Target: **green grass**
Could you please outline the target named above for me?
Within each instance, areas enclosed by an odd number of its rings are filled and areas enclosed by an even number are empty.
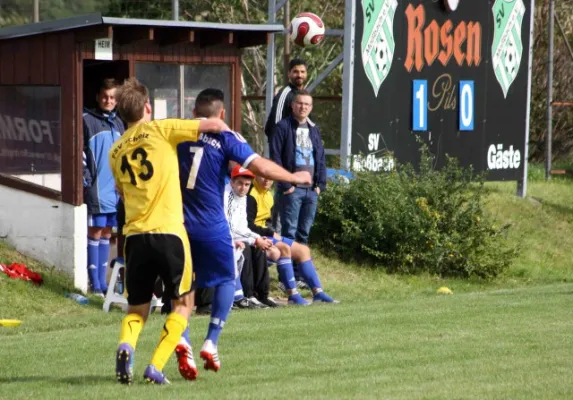
[[[573,292],[573,227],[573,181],[565,176],[545,183],[534,168],[526,200],[515,197],[516,183],[488,183],[487,209],[496,224],[510,226],[508,239],[519,248],[519,256],[505,274],[492,282],[445,279],[425,275],[411,276],[389,275],[376,268],[346,264],[315,250],[314,258],[327,291],[343,302],[339,305],[254,311],[233,312],[221,338],[220,349],[223,367],[218,374],[202,372],[197,383],[182,382],[172,359],[165,370],[174,383],[169,387],[146,387],[140,377],[156,343],[163,318],[154,314],[142,334],[136,360],[137,384],[129,388],[120,387],[113,380],[113,359],[122,313],[117,310],[107,313],[101,312],[102,299],[91,297],[89,306],[81,306],[63,296],[71,287],[70,280],[62,274],[47,268],[0,243],[0,263],[20,261],[44,275],[45,285],[38,287],[0,275],[0,318],[20,318],[25,322],[18,328],[0,328],[0,399],[57,398],[115,399],[125,396],[142,399],[197,397],[220,398],[382,398],[395,399],[572,398],[573,344],[570,339],[573,322],[571,307]],[[197,353],[208,324],[207,317],[191,317],[192,337]],[[454,290],[453,296],[436,295],[436,288],[446,285]]]

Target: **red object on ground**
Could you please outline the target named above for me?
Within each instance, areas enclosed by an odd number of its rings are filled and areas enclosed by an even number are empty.
[[[13,263],[7,266],[7,265],[0,264],[0,271],[3,272],[11,278],[16,279],[20,279],[28,281],[31,281],[35,284],[39,285],[43,283],[43,279],[41,275],[33,272],[28,269],[25,264]]]

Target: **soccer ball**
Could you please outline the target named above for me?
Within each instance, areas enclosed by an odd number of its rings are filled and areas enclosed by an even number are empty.
[[[323,21],[316,14],[308,12],[298,14],[295,18],[292,19],[289,29],[290,36],[294,43],[302,47],[312,45],[317,45],[324,40],[325,28]]]

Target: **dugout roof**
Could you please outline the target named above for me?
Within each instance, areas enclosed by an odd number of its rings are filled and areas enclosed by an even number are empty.
[[[83,30],[87,28],[108,27],[118,27],[124,32],[131,28],[138,31],[142,28],[149,28],[147,35],[151,35],[151,40],[157,33],[157,37],[169,32],[176,34],[183,32],[191,32],[191,36],[196,32],[205,38],[227,33],[236,35],[236,47],[244,47],[265,44],[270,33],[280,33],[284,31],[284,27],[279,24],[235,24],[187,21],[159,20],[120,18],[106,17],[99,13],[87,15],[10,27],[0,28],[0,40],[13,39],[43,34],[73,30]]]

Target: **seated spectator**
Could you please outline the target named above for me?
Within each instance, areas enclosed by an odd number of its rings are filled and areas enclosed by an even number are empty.
[[[280,252],[280,258],[268,257],[277,263],[280,277],[281,273],[280,263],[287,259],[291,259],[298,263],[301,276],[311,289],[313,294],[313,301],[338,303],[324,292],[319,278],[316,269],[313,264],[309,247],[287,238],[282,237],[271,228],[271,217],[274,204],[273,196],[270,190],[274,181],[257,176],[254,180],[247,197],[247,214],[248,226],[250,230],[272,240],[273,244]],[[280,281],[289,289],[296,288],[294,280],[290,280],[290,276],[280,278]]]
[[[319,302],[336,302],[323,291],[310,256],[310,251],[307,247],[281,237],[270,229],[264,232],[264,236],[250,229],[248,222],[246,206],[247,195],[255,175],[237,166],[233,171],[231,184],[227,186],[225,194],[225,203],[234,240],[242,240],[250,244],[254,244],[265,251],[268,259],[276,263],[279,274],[279,280],[286,286],[289,304],[304,305],[310,304],[297,292],[292,263],[291,255],[295,255],[300,262],[304,271],[302,275],[307,281],[313,292],[313,300]],[[272,208],[272,195],[268,193],[271,199],[270,207],[267,209],[269,216]],[[266,198],[265,203],[269,204]],[[290,251],[292,246],[294,250]],[[257,212],[255,208],[255,216]]]

